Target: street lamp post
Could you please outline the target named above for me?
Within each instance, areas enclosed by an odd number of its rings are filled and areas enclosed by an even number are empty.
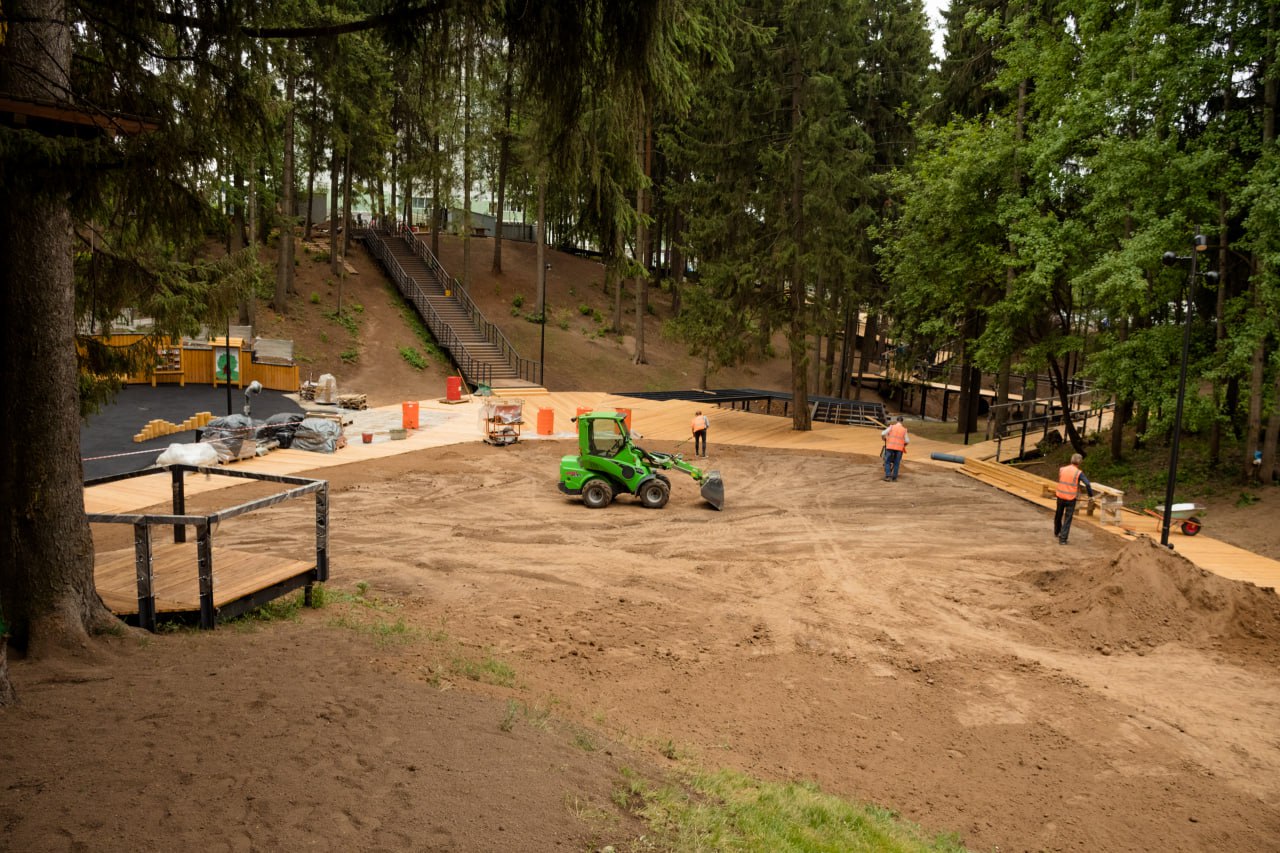
[[[1185,394],[1186,376],[1188,367],[1192,312],[1194,307],[1198,254],[1207,249],[1207,237],[1197,234],[1193,240],[1193,252],[1188,256],[1180,256],[1173,252],[1165,252],[1161,262],[1166,266],[1172,266],[1183,261],[1191,261],[1187,289],[1187,298],[1174,422],[1161,532],[1161,545],[1171,548],[1169,540],[1180,443],[1180,436]],[[1208,273],[1206,275],[1216,278],[1216,274]]]

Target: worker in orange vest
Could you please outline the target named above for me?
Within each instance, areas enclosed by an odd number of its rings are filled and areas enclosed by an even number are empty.
[[[706,457],[706,445],[707,431],[709,427],[709,419],[698,410],[692,420],[691,425],[692,436],[694,441],[694,452],[696,456]]]
[[[1083,457],[1077,453],[1072,455],[1069,464],[1060,468],[1056,492],[1056,506],[1054,518],[1054,534],[1061,546],[1067,544],[1076,503],[1081,487],[1083,487],[1089,497],[1093,496],[1091,483],[1079,467]]]
[[[884,480],[888,482],[897,480],[902,457],[910,440],[909,435],[902,416],[898,416],[894,422],[881,433],[885,442],[884,453]]]

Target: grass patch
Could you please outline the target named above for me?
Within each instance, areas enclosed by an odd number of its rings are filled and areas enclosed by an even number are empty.
[[[515,687],[515,670],[504,662],[491,656],[486,652],[485,656],[478,660],[462,654],[453,655],[450,662],[450,671],[469,680],[505,687]]]
[[[353,337],[358,337],[359,331],[359,327],[356,319],[352,313],[332,311],[322,314],[325,318],[336,323],[346,330]]]
[[[421,638],[421,632],[408,624],[402,616],[396,615],[397,605],[368,595],[369,585],[365,582],[359,582],[353,594],[336,590],[328,590],[324,597],[325,606],[340,610],[331,621],[332,626],[344,628],[369,637],[379,646],[409,644]]]
[[[899,820],[895,813],[878,807],[851,803],[822,792],[817,786],[807,783],[767,783],[730,771],[692,775],[683,786],[654,787],[631,773],[625,773],[625,786],[614,793],[614,802],[647,820],[660,849],[693,850],[823,851],[863,851],[879,853],[963,853],[965,847],[952,835],[930,836],[913,824]]]
[[[411,366],[420,371],[426,368],[428,364],[424,357],[419,353],[415,347],[409,346],[403,346],[399,348],[399,352],[403,359]]]
[[[402,319],[410,328],[420,342],[427,357],[442,363],[448,363],[448,357],[439,346],[423,320],[409,304],[405,302],[393,286],[388,284],[387,288]]]
[[[342,351],[339,355],[340,359],[345,363],[350,364],[355,363],[359,357],[359,352],[357,348],[352,347]]]

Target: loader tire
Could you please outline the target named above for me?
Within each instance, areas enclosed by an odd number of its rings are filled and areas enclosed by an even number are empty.
[[[639,492],[640,501],[644,507],[652,509],[660,509],[666,505],[669,499],[670,491],[669,484],[663,480],[655,478],[642,485]]]
[[[608,506],[613,499],[613,490],[608,482],[599,478],[594,478],[583,487],[582,496],[584,505],[592,509],[600,509]]]

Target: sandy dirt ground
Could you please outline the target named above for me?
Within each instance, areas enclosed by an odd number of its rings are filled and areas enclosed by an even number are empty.
[[[0,847],[13,850],[202,849],[531,850],[652,849],[644,828],[622,808],[623,769],[654,779],[684,769],[732,767],[772,780],[812,780],[830,792],[887,806],[937,832],[955,832],[972,850],[1275,851],[1280,844],[1280,605],[1274,592],[1209,575],[1147,541],[1124,542],[1081,525],[1066,548],[1054,543],[1048,513],[943,469],[906,468],[899,483],[882,483],[876,460],[713,447],[711,463],[725,474],[728,505],[719,514],[702,503],[691,479],[675,480],[670,505],[653,512],[624,497],[596,512],[554,489],[561,442],[530,440],[505,448],[465,444],[331,470],[333,595],[349,599],[268,626],[109,640],[89,659],[11,664],[22,705],[0,716]],[[312,509],[287,504],[222,526],[237,546],[303,554],[311,545]],[[500,662],[511,674],[508,685],[468,679],[466,660]]]

